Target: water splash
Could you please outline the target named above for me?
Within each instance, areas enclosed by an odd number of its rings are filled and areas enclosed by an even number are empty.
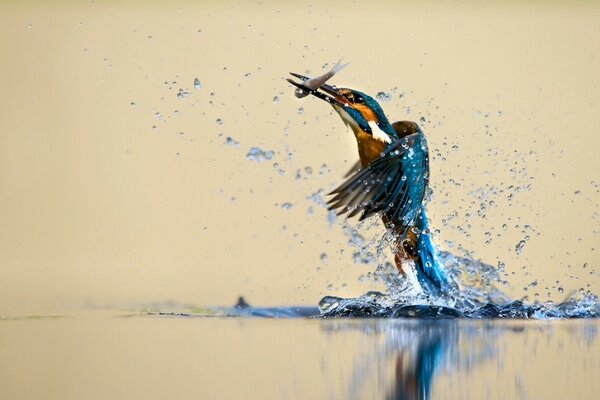
[[[517,319],[559,319],[600,317],[600,304],[597,297],[588,291],[581,290],[558,303],[552,301],[527,303],[524,299],[512,299],[501,290],[509,284],[502,276],[506,264],[499,260],[497,267],[474,259],[470,253],[461,248],[461,257],[449,252],[439,252],[439,260],[447,273],[449,281],[456,283],[438,295],[421,290],[418,283],[408,275],[399,274],[395,265],[385,259],[390,247],[394,246],[395,238],[378,225],[376,221],[363,221],[352,227],[346,219],[342,224],[342,229],[348,240],[348,246],[353,249],[352,258],[354,262],[377,265],[374,272],[370,272],[365,276],[373,282],[383,282],[386,287],[386,294],[372,291],[355,298],[345,298],[333,296],[325,296],[319,303],[320,317],[325,318],[424,318],[428,319],[449,318],[488,319],[494,318]],[[367,240],[363,234],[374,228],[379,229],[378,239]],[[318,204],[322,201],[322,191],[313,194],[310,198]],[[534,280],[529,287],[536,287],[539,283]]]
[[[600,304],[597,297],[589,292],[580,291],[560,303],[555,303],[551,301],[528,304],[520,300],[511,300],[497,288],[491,288],[487,293],[474,286],[465,285],[462,290],[439,297],[434,297],[422,294],[416,295],[409,290],[410,286],[396,273],[392,280],[392,272],[387,271],[386,283],[402,289],[389,294],[372,291],[356,298],[344,298],[326,295],[319,303],[320,318],[342,318],[346,317],[363,318],[422,318],[429,319],[452,318],[489,319],[495,318],[512,319],[552,319],[593,318],[600,317]],[[446,263],[460,263],[467,273],[478,267],[481,272],[480,277],[484,281],[488,280],[484,276],[495,271],[491,266],[468,259],[455,257],[445,252],[443,258]]]

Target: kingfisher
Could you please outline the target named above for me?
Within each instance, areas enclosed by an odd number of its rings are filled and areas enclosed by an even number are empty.
[[[415,276],[424,294],[438,296],[449,294],[455,285],[448,276],[431,239],[425,207],[429,178],[429,160],[426,138],[417,123],[410,121],[389,122],[381,107],[375,99],[357,90],[332,86],[324,83],[317,88],[307,85],[308,77],[295,73],[289,73],[301,81],[286,80],[302,91],[329,103],[354,134],[358,147],[359,163],[347,180],[331,192],[328,204],[329,209],[337,211],[338,215],[347,214],[348,218],[359,215],[360,221],[378,214],[394,239],[392,249],[399,274]]]

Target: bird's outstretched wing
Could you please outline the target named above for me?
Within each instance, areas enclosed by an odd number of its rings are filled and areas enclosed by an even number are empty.
[[[405,227],[409,226],[417,216],[424,198],[429,176],[428,153],[425,137],[420,131],[406,136],[390,144],[380,156],[329,194],[334,196],[328,203],[330,209],[337,209],[339,214],[348,213],[348,217],[354,216],[361,212],[360,221],[375,214],[384,214],[389,222],[399,224]]]

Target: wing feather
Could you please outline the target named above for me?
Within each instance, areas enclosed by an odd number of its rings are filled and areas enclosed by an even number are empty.
[[[348,217],[352,217],[362,212],[361,220],[376,214],[385,214],[389,221],[407,227],[413,222],[423,201],[428,181],[428,153],[424,136],[421,131],[406,136],[390,144],[379,158],[375,159],[365,168],[359,171],[330,193],[334,197],[329,200],[328,205],[331,210],[337,210],[338,215],[348,213]]]

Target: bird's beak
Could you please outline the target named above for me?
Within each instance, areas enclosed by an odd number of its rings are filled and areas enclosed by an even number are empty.
[[[340,94],[336,88],[330,85],[324,84],[316,89],[311,89],[303,84],[310,79],[307,77],[296,73],[290,72],[291,75],[301,80],[301,83],[296,82],[291,79],[287,79],[288,82],[304,91],[329,103],[335,105],[343,107],[350,106],[350,104],[345,97]]]

